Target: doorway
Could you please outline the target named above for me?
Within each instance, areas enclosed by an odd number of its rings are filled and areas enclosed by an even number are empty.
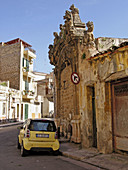
[[[17,104],[17,120],[19,120],[19,104]]]
[[[41,118],[43,118],[43,102],[41,102]]]
[[[21,120],[23,120],[23,104],[21,104]]]
[[[25,104],[25,121],[28,117],[28,104]]]
[[[127,151],[128,153],[128,80],[120,80],[120,81],[112,83],[112,102],[113,110],[112,108],[113,116],[113,140],[114,150],[118,152],[119,150],[123,151]]]
[[[97,130],[96,119],[96,115],[95,102],[95,89],[93,85],[92,90],[92,110],[93,124],[93,147],[96,147],[97,149]]]

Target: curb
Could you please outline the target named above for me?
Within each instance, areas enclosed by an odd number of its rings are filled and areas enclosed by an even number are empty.
[[[59,140],[59,143],[66,143],[70,142],[70,140]]]
[[[2,124],[1,123],[0,128],[12,126],[23,124],[23,122],[16,122],[14,123]]]
[[[108,170],[110,170],[101,166],[96,165],[92,163],[87,162],[89,161],[84,161],[85,159],[85,157],[79,157],[69,154],[70,153],[60,151],[61,155],[75,160],[78,161],[80,161],[88,164],[101,169]]]
[[[60,151],[63,157],[64,156],[70,158],[71,158],[78,161],[82,161],[85,157],[79,157],[69,154],[70,153]]]

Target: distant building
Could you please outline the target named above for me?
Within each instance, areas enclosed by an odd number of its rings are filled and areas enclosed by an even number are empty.
[[[37,96],[41,96],[41,116],[44,117],[53,117],[54,111],[53,95],[53,86],[54,82],[53,77],[53,73],[48,74],[44,73],[37,72],[33,72],[33,73],[35,76],[35,82],[37,82]]]
[[[15,118],[16,118],[21,121],[22,120],[23,121],[29,117],[35,117],[40,118],[41,116],[41,102],[40,98],[37,97],[37,84],[34,80],[35,76],[33,73],[33,60],[37,58],[36,57],[35,50],[32,49],[30,44],[29,44],[18,38],[4,43],[2,42],[0,45],[0,80],[3,81],[9,81],[10,86],[9,87],[13,89],[18,90],[21,92],[21,100],[16,106],[16,102],[15,98],[14,101],[15,105],[13,106],[15,114]],[[10,118],[14,118],[13,117],[10,112],[9,114]],[[10,93],[10,97],[12,95],[11,91]]]
[[[15,120],[15,122],[18,118],[19,119],[20,114],[19,110],[20,111],[21,100],[22,98],[21,91],[19,90],[13,89],[9,87],[9,81],[4,82],[6,81],[1,82],[0,80],[0,120]]]

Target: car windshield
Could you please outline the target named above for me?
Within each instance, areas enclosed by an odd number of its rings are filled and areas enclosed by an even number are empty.
[[[55,132],[56,131],[56,127],[54,121],[40,120],[32,120],[30,124],[29,129],[32,131],[44,131]]]

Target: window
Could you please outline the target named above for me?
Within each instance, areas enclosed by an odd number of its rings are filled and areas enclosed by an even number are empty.
[[[5,115],[6,111],[6,105],[7,104],[3,103],[3,115]]]
[[[24,60],[26,59],[23,58],[22,66],[24,67],[25,65]]]
[[[25,67],[26,67],[26,71],[29,71],[29,60],[28,60],[24,58],[23,57],[22,66]]]
[[[27,93],[29,90],[29,84],[26,80],[25,83],[25,89]]]
[[[29,62],[30,61],[26,60],[26,71],[29,71]]]
[[[55,132],[56,131],[56,127],[54,121],[40,120],[33,121],[32,119],[29,129],[32,131],[44,131]]]

